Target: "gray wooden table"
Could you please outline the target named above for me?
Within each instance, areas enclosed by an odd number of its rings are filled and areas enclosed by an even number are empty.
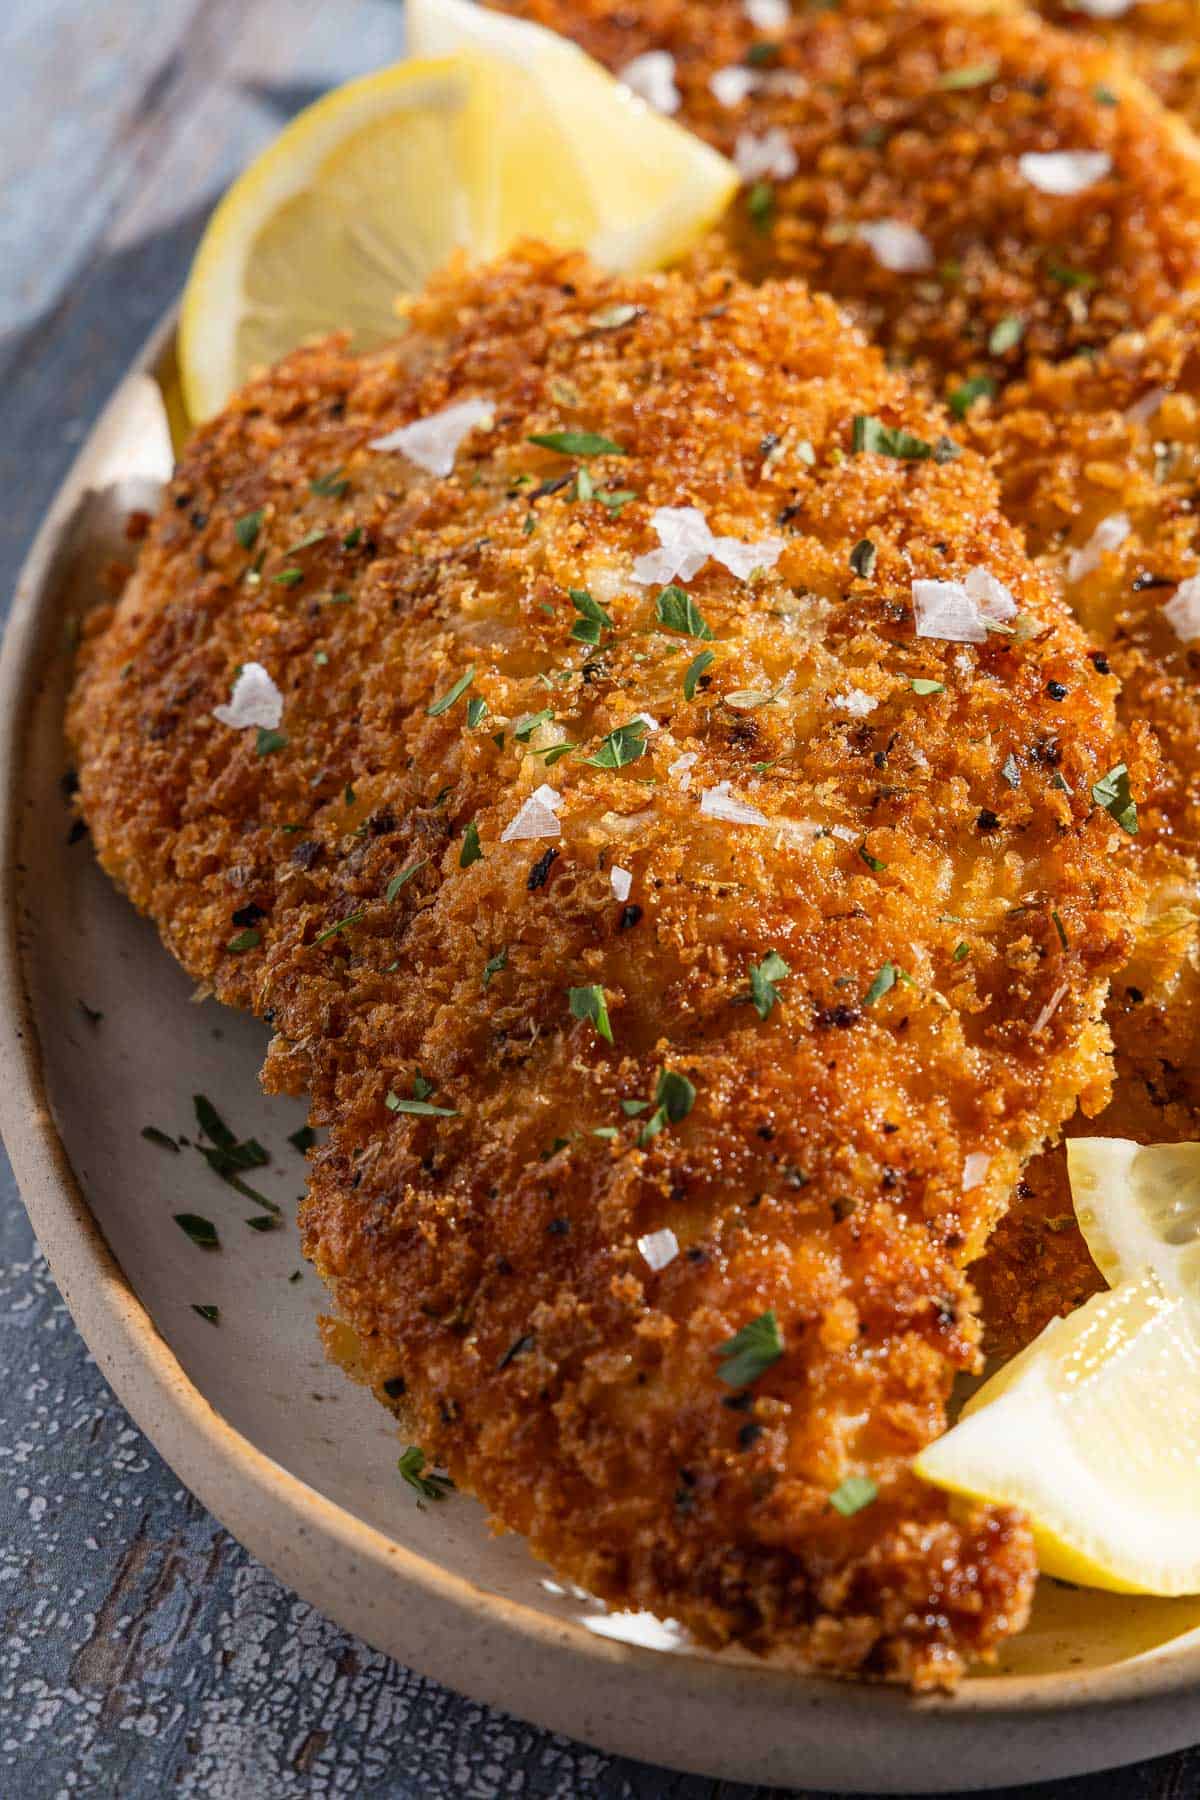
[[[612,1759],[492,1713],[396,1666],[301,1603],[231,1540],[178,1483],[117,1405],[81,1343],[32,1240],[8,1167],[0,1163],[0,1796],[4,1800],[149,1800],[169,1793],[215,1800],[528,1796],[528,1800],[751,1800],[748,1791]],[[293,113],[326,87],[399,54],[403,13],[395,0],[0,0],[0,593],[6,605],[22,554],[69,460],[111,387],[179,286],[206,216],[229,175]],[[1022,1791],[1031,1800],[1190,1800],[1200,1792],[1200,1753],[1189,1753],[1115,1774]]]

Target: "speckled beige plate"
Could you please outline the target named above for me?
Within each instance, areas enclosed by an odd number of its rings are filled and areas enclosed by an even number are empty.
[[[266,1034],[255,1022],[193,999],[184,976],[95,868],[86,839],[69,845],[61,724],[71,620],[99,598],[99,571],[124,548],[123,523],[131,508],[153,507],[172,458],[162,399],[174,377],[168,324],[118,391],[66,481],[22,574],[0,663],[0,730],[3,734],[3,941],[0,950],[0,1122],[34,1225],[80,1329],[123,1403],[178,1473],[235,1535],[304,1596],[384,1651],[456,1688],[604,1748],[723,1778],[850,1791],[956,1790],[1088,1771],[1176,1748],[1200,1737],[1200,1603],[1122,1600],[1045,1586],[1035,1619],[995,1673],[968,1681],[957,1697],[916,1702],[897,1692],[804,1679],[742,1660],[701,1656],[657,1621],[617,1618],[553,1582],[516,1539],[489,1537],[480,1509],[462,1496],[420,1510],[396,1471],[397,1441],[387,1416],[322,1360],[315,1328],[320,1286],[300,1261],[293,1216],[304,1167],[286,1137],[303,1120],[298,1108],[262,1097],[255,1082]],[[144,1124],[191,1136],[193,1093],[207,1093],[241,1135],[257,1134],[273,1155],[255,1183],[284,1209],[284,1229],[258,1234],[244,1220],[262,1209],[238,1199],[189,1147],[175,1154],[141,1137]],[[171,1220],[181,1210],[213,1218],[225,1244],[220,1254],[196,1249]],[[204,1322],[193,1305],[219,1305],[220,1326]]]

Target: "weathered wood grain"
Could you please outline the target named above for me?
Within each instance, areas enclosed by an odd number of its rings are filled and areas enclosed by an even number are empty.
[[[474,1800],[752,1800],[751,1792],[609,1759],[494,1714],[402,1670],[312,1612],[248,1557],[179,1486],[118,1407],[84,1350],[35,1249],[6,1164],[0,1166],[0,1775],[2,1800],[154,1800],[171,1793],[203,1800],[418,1800],[455,1794]],[[139,343],[174,294],[213,200],[232,171],[289,115],[324,87],[399,54],[403,13],[395,0],[2,0],[0,23],[0,594],[7,604],[21,555],[76,445]],[[1025,1800],[1190,1800],[1200,1793],[1200,1755],[1191,1753],[1120,1773],[1022,1791]]]

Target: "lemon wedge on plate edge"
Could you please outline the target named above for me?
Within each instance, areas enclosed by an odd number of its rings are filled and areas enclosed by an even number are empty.
[[[459,248],[477,260],[498,255],[523,235],[589,252],[602,267],[634,272],[678,258],[722,214],[738,184],[733,166],[685,130],[651,111],[580,50],[539,27],[484,14],[453,0],[426,0],[410,7],[409,36],[436,41],[451,53],[398,64],[337,89],[301,113],[233,185],[213,215],[193,264],[181,311],[178,354],[184,398],[194,421],[211,416],[250,373],[313,336],[346,327],[360,349],[397,336],[396,298],[415,290]]]
[[[1200,1249],[1200,1145],[1141,1146],[1117,1139],[1071,1139],[1068,1160],[1075,1205],[1087,1242],[1112,1289],[1052,1324],[974,1394],[957,1423],[913,1462],[919,1476],[955,1494],[1017,1506],[1030,1518],[1042,1571],[1076,1583],[1120,1592],[1177,1595],[1200,1592]]]

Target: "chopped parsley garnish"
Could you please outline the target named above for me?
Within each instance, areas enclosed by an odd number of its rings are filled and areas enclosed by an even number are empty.
[[[746,206],[747,212],[756,229],[765,235],[771,231],[774,222],[775,204],[775,193],[772,184],[765,180],[758,180],[751,187],[747,195]]]
[[[1051,908],[1051,918],[1055,926],[1058,937],[1063,950],[1069,949],[1069,939],[1060,915],[1057,910]]]
[[[1007,314],[1000,319],[991,330],[988,341],[989,354],[999,356],[1014,348],[1020,343],[1025,331],[1025,323],[1019,315]]]
[[[1098,84],[1092,89],[1093,97],[1097,103],[1106,106],[1116,106],[1119,102],[1119,97],[1109,86],[1102,84]]]
[[[745,51],[744,61],[747,66],[753,67],[769,65],[778,59],[780,48],[777,42],[763,40],[752,44]]]
[[[320,945],[339,935],[351,926],[360,922],[366,917],[365,910],[360,910],[347,915],[317,935],[313,942],[314,946]]]
[[[291,566],[280,571],[270,578],[272,583],[289,587],[297,585],[304,580],[304,570],[296,566]]]
[[[492,977],[508,967],[508,945],[491,957],[485,965],[482,975],[482,986],[486,990],[490,984]]]
[[[483,698],[476,696],[469,700],[467,710],[467,724],[469,729],[473,729],[478,726],[488,712],[488,704]]]
[[[424,1451],[418,1445],[409,1445],[400,1456],[397,1466],[403,1479],[418,1494],[418,1505],[422,1499],[441,1502],[454,1488],[454,1483],[449,1477],[426,1471],[426,1459]]]
[[[180,1146],[171,1136],[153,1125],[142,1127],[141,1136],[148,1141],[176,1153],[180,1152]]]
[[[887,961],[880,966],[861,1002],[863,1008],[872,1006],[892,989],[898,982],[912,987],[916,985],[911,976],[894,963]]]
[[[1124,763],[1119,763],[1092,786],[1092,797],[1130,836],[1138,833],[1138,823],[1136,805],[1131,795],[1128,770]]]
[[[243,1222],[250,1228],[261,1233],[282,1228],[282,1221],[279,1217],[268,1214],[249,1217]]]
[[[227,941],[226,948],[228,952],[239,954],[259,946],[261,942],[261,933],[255,928],[251,927],[243,930]]]
[[[864,538],[857,543],[851,551],[849,560],[851,569],[861,578],[866,579],[872,575],[877,559],[877,549],[872,541]]]
[[[960,941],[956,946],[953,952],[953,961],[960,962],[967,959],[970,953],[970,946],[964,941]]]
[[[785,1348],[774,1310],[769,1309],[740,1329],[734,1336],[718,1346],[715,1354],[722,1360],[717,1372],[719,1379],[731,1387],[748,1387],[783,1356]]]
[[[791,974],[790,967],[777,951],[771,949],[759,965],[751,965],[749,972],[749,996],[761,1020],[766,1021],[780,998],[775,984]]]
[[[655,1108],[640,1130],[637,1141],[642,1148],[661,1132],[668,1123],[679,1123],[690,1114],[695,1102],[696,1088],[683,1074],[665,1069],[660,1072],[655,1092]],[[636,1107],[637,1111],[644,1110],[645,1103],[622,1102],[622,1109],[629,1114]]]
[[[440,1107],[423,1098],[401,1097],[390,1091],[385,1098],[385,1106],[394,1113],[414,1116],[447,1118],[459,1116],[457,1109]]]
[[[274,753],[286,747],[289,741],[286,734],[276,729],[259,727],[256,738],[256,754],[261,757]]]
[[[173,1215],[175,1221],[195,1245],[204,1249],[218,1249],[220,1245],[216,1227],[211,1221],[201,1216],[190,1213],[178,1213]]]
[[[933,679],[914,677],[911,681],[912,691],[917,695],[923,697],[944,691],[944,683]]]
[[[445,713],[468,689],[475,677],[475,668],[472,664],[446,693],[431,703],[426,710],[428,717],[437,717]]]
[[[575,610],[581,615],[572,626],[571,636],[574,640],[594,646],[599,644],[603,628],[613,629],[613,621],[604,607],[585,589],[569,589],[569,595]]]
[[[593,497],[617,518],[625,506],[639,497],[637,491],[628,489],[609,489],[596,491]]]
[[[477,822],[473,820],[466,827],[459,858],[459,867],[464,870],[484,857],[479,838]]]
[[[389,905],[394,901],[401,890],[414,875],[422,868],[427,865],[430,859],[425,857],[409,865],[391,878],[388,883],[385,892],[385,900]]]
[[[313,1128],[306,1124],[287,1136],[288,1140],[299,1153],[304,1154],[316,1143],[316,1134]]]
[[[694,699],[699,681],[715,661],[715,654],[709,649],[698,654],[690,664],[685,672],[683,683],[684,699],[690,702]]]
[[[856,415],[853,420],[851,449],[854,454],[874,453],[902,460],[932,460],[940,464],[955,460],[962,454],[961,448],[945,435],[932,444],[901,427],[889,427],[873,415]]]
[[[578,1020],[591,1022],[597,1034],[609,1044],[613,1044],[613,1036],[603,988],[594,984],[589,986],[568,988],[569,1007],[572,1017]]]
[[[541,758],[545,767],[551,767],[564,756],[580,747],[577,741],[564,741],[539,748],[530,748],[531,755]]]
[[[239,517],[234,526],[235,535],[240,546],[247,551],[253,549],[259,535],[265,516],[264,509],[257,509]]]
[[[952,92],[969,90],[993,82],[999,72],[999,65],[994,59],[943,72],[939,79],[938,87],[944,91]]]
[[[643,719],[635,719],[617,728],[605,737],[595,755],[584,759],[589,766],[617,770],[641,758],[648,748],[645,739],[649,728]]]
[[[951,410],[957,418],[961,419],[965,417],[975,402],[981,398],[994,396],[997,390],[997,384],[991,376],[981,374],[968,378],[952,391],[948,397],[948,403]]]
[[[872,1504],[878,1496],[878,1486],[871,1478],[862,1476],[850,1476],[845,1478],[829,1496],[830,1504],[842,1517],[850,1517]]]
[[[628,1117],[636,1117],[648,1110],[650,1102],[639,1099],[622,1099],[620,1103],[621,1111]]]
[[[864,842],[858,846],[858,853],[861,859],[873,872],[880,873],[886,871],[887,863],[869,853]]]
[[[240,1142],[205,1095],[200,1094],[193,1097],[198,1128],[201,1134],[211,1140],[209,1145],[200,1144],[196,1147],[214,1173],[242,1195],[271,1210],[278,1210],[275,1204],[241,1179],[241,1171],[267,1165],[271,1159],[264,1147],[254,1137]]]
[[[312,480],[309,485],[311,493],[317,496],[337,498],[343,497],[349,488],[349,480],[343,476],[341,468],[330,473]]]
[[[602,455],[626,455],[624,448],[603,435],[590,432],[564,430],[530,435],[527,441],[537,446],[560,452],[565,455],[586,458]]]
[[[692,596],[676,585],[669,585],[660,591],[656,601],[656,615],[659,623],[667,630],[702,640],[711,639],[713,635],[711,629],[701,615]]]
[[[1053,260],[1047,267],[1047,273],[1061,285],[1069,289],[1089,288],[1095,286],[1097,279],[1095,275],[1089,271],[1079,269]]]
[[[523,715],[517,720],[513,728],[513,736],[517,742],[527,742],[535,730],[544,724],[553,722],[555,716],[552,708],[547,707],[535,713]]]
[[[193,1303],[190,1309],[211,1325],[219,1325],[220,1312],[218,1306]]]

